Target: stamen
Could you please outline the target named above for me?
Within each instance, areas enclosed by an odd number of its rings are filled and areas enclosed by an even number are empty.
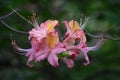
[[[85,57],[86,62],[82,63],[86,66],[89,64],[90,64],[89,58],[87,54],[88,53],[83,53]]]
[[[29,49],[23,49],[18,46],[15,41],[16,40],[12,40],[12,44],[14,48],[19,54],[24,55],[26,54],[24,53],[27,53]]]
[[[81,28],[83,31],[85,29],[89,19],[89,17],[85,17],[85,19],[83,25],[82,24]]]
[[[30,24],[34,26],[34,24],[33,24],[28,20],[19,13],[14,9],[10,6],[9,5],[10,9],[11,9],[19,16],[23,19]]]
[[[104,41],[104,37],[103,37],[100,39],[99,40],[95,46],[91,47],[86,47],[89,49],[87,50],[93,51],[98,49],[102,46]]]
[[[32,19],[30,19],[32,23],[36,30],[39,26],[38,23],[36,19],[36,15],[37,14],[33,13],[33,16],[29,17]]]
[[[82,25],[82,18],[80,18],[80,28]]]

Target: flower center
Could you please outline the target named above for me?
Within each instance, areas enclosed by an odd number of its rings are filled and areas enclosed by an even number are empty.
[[[48,48],[53,48],[57,45],[59,40],[58,35],[58,33],[54,33],[52,32],[48,34],[46,38],[46,44],[50,47]]]
[[[72,20],[68,23],[70,28],[73,33],[80,28],[78,23],[75,21]]]

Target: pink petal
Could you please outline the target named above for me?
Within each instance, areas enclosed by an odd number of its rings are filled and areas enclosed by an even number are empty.
[[[87,54],[88,50],[86,49],[81,49],[81,50],[83,53],[85,57],[86,63],[82,63],[86,66],[90,63],[89,58]]]
[[[61,59],[67,64],[68,68],[72,68],[74,65],[74,63],[72,59],[68,59],[64,57],[64,58]]]
[[[75,41],[76,40],[71,37],[73,36],[69,36],[65,38],[63,42],[66,47],[74,45]]]
[[[65,26],[67,30],[68,31],[64,34],[68,35],[71,35],[72,33],[69,26],[67,21],[63,21],[63,23]]]
[[[45,25],[49,33],[50,32],[54,32],[54,26],[55,28],[58,24],[58,21],[56,20],[48,20],[44,22]]]
[[[34,27],[30,32],[29,30],[29,39],[33,38],[37,38],[38,41],[41,41],[41,39],[45,38],[47,34],[47,29],[44,23],[42,23],[39,28],[35,29]]]
[[[40,40],[44,38],[45,36],[46,38],[47,33],[45,29],[41,30],[37,30],[33,29],[30,31],[29,32],[29,39],[33,38],[37,38],[38,41],[42,41]]]
[[[56,48],[52,50],[51,54],[58,54],[67,50],[64,48]]]
[[[26,54],[27,58],[28,57],[33,53],[34,53],[33,49],[30,49]]]
[[[65,45],[62,43],[60,41],[56,47],[63,48],[65,48]]]
[[[72,36],[74,39],[79,40],[79,42],[86,42],[86,37],[84,31],[81,29],[80,29],[76,31]]]
[[[53,54],[49,54],[48,58],[48,62],[53,66],[56,68],[59,66],[58,59],[57,55]]]
[[[90,63],[89,58],[87,54],[89,50],[87,49],[89,48],[87,48],[85,43],[79,43],[81,44],[77,45],[78,49],[79,47],[81,51],[82,51],[86,61],[86,63],[82,63],[86,66]]]
[[[34,54],[31,54],[29,58],[28,59],[27,64],[29,67],[33,67],[33,65],[29,63],[34,59]]]
[[[41,23],[40,26],[40,30],[48,29],[47,28],[46,26],[45,23]]]
[[[36,56],[35,58],[35,61],[40,61],[46,59],[48,55],[48,52],[46,53],[45,52],[39,53],[39,55]],[[38,54],[38,53],[37,54]]]

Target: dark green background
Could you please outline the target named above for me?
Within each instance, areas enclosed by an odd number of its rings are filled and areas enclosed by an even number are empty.
[[[16,54],[11,45],[10,34],[12,34],[18,45],[24,48],[30,48],[30,43],[28,40],[28,36],[15,33],[15,32],[10,30],[1,24],[0,25],[0,80],[120,80],[120,41],[105,40],[104,45],[99,49],[95,51],[91,52],[88,53],[90,60],[91,64],[85,67],[82,63],[85,61],[84,58],[78,59],[80,60],[75,60],[75,65],[72,69],[68,69],[64,63],[60,61],[60,66],[59,68],[55,68],[50,65],[46,60],[41,62],[35,63],[35,67],[31,68],[29,68],[26,64],[27,58],[18,54]],[[30,19],[27,17],[32,15],[32,11],[36,13],[38,18],[38,22],[40,23],[49,19],[55,19],[59,20],[60,24],[60,28],[61,32],[65,32],[65,30],[63,26],[62,21],[67,20],[71,20],[71,19],[75,20],[80,21],[81,15],[90,17],[90,20],[88,25],[87,26],[86,30],[93,34],[98,35],[103,31],[111,36],[116,37],[120,37],[120,0],[0,0],[0,16],[2,16],[12,11],[9,7],[10,6],[11,6],[15,9],[19,9],[18,12],[26,18]],[[31,25],[26,22],[17,15],[15,14],[14,14],[9,17],[5,19],[5,22],[9,24],[11,26],[19,30],[25,31],[29,31],[33,27]],[[97,41],[97,39],[92,38],[88,36],[87,37],[87,45],[90,46],[94,45]]]

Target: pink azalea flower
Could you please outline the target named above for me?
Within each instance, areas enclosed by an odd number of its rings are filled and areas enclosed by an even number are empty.
[[[59,21],[54,20],[56,21],[47,20],[49,21],[45,21],[47,22],[41,24],[41,26],[36,29],[32,29],[29,33],[30,34],[29,38],[31,39],[31,48],[29,49],[22,49],[17,46],[14,40],[12,43],[16,50],[26,52],[26,54],[25,54],[28,58],[27,65],[31,67],[34,66],[29,63],[33,60],[35,60],[37,63],[37,61],[41,61],[42,60],[47,59],[50,64],[55,67],[58,67],[59,65],[58,61],[58,57],[57,55],[62,52],[67,50],[64,48],[63,47],[59,41],[58,33],[56,32],[55,32],[54,28],[56,24],[57,26],[58,22]]]
[[[77,22],[77,21],[70,20],[72,21],[69,22],[65,21],[63,22],[66,28],[67,28],[67,32],[64,34],[67,36],[63,41],[63,42],[66,46],[66,48],[73,47],[75,47],[79,45],[80,45],[78,49],[76,50],[73,49],[75,48],[73,48],[70,50],[69,51],[71,55],[71,57],[74,57],[75,58],[79,53],[81,50],[84,54],[86,58],[87,54],[85,54],[89,51],[86,49],[86,45],[85,41],[86,43],[86,38],[83,30],[82,30]],[[76,45],[75,46],[75,41],[77,40],[80,42]],[[71,62],[71,66],[72,65],[74,64],[72,64],[73,62],[70,61],[69,64]],[[81,46],[83,46],[82,42],[83,44],[84,42],[84,47]],[[77,52],[73,52],[72,50],[76,51]]]
[[[54,66],[58,66],[58,62],[56,61],[58,61],[55,54],[54,55],[53,57],[52,54],[50,58],[48,55],[51,51],[50,52],[50,48],[53,44],[53,48],[55,46],[54,44],[56,43],[51,43],[50,45],[50,43],[48,39],[49,36],[53,38],[54,40],[55,38],[53,37],[58,34],[55,34],[55,32],[54,28],[58,23],[58,21],[56,20],[52,21],[54,20],[49,20],[45,22],[40,25],[40,27],[37,26],[37,29],[36,27],[30,31],[29,32],[30,36],[29,34],[29,39],[33,39],[31,41],[32,48],[27,52],[27,56],[29,57],[27,64],[30,65],[29,62],[35,59],[35,61],[38,61],[46,59],[48,57],[50,64]],[[51,32],[53,35],[53,36],[50,36]],[[35,20],[34,23],[36,23]],[[48,41],[44,41],[47,40],[48,40]],[[51,52],[54,53],[56,52]],[[52,60],[53,59],[54,59],[56,60]],[[54,63],[52,62],[54,61]],[[52,57],[54,58],[51,58]]]
[[[88,62],[84,63],[84,65],[88,65],[90,62],[88,57],[87,54],[90,50],[94,50],[98,48],[103,42],[103,39],[100,39],[100,41],[98,41],[97,45],[96,45],[93,47],[87,47],[86,44],[86,38],[85,34],[83,30],[86,26],[87,22],[88,24],[88,19],[86,19],[86,21],[83,25],[82,24],[80,28],[80,25],[76,22],[78,21],[74,21],[72,20],[68,22],[66,21],[63,22],[67,30],[66,34],[65,32],[66,37],[63,41],[63,42],[66,46],[66,48],[69,52],[71,54],[70,57],[74,57],[74,59],[77,55],[78,57],[79,52],[82,51],[85,57],[85,60]],[[71,61],[71,64],[72,65],[73,65],[73,61],[72,63],[71,60],[69,63],[68,60],[67,61],[70,65],[70,63]],[[75,44],[76,41],[80,42],[76,45]],[[71,51],[73,50],[77,51],[75,52]],[[66,58],[65,61],[66,62]]]

